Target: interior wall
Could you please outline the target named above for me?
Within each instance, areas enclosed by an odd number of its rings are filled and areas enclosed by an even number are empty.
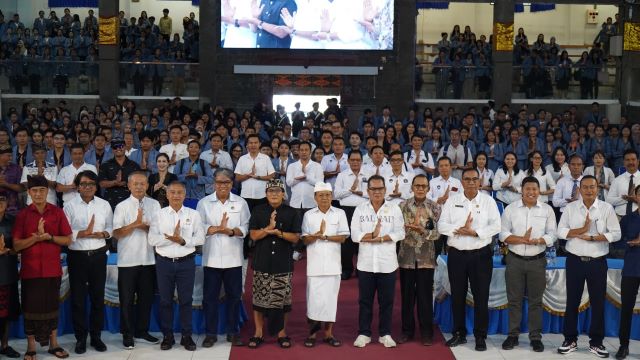
[[[588,9],[593,9],[594,5],[578,5],[556,4],[556,10],[531,13],[527,5],[524,12],[515,14],[514,22],[516,32],[519,27],[523,27],[530,43],[534,41],[539,33],[545,34],[545,42],[553,35],[560,45],[576,45],[591,44],[608,16],[613,17],[619,11],[616,5],[597,5],[598,24],[586,24],[586,14]],[[455,3],[451,2],[448,10],[420,9],[417,21],[417,40],[426,43],[437,43],[441,38],[439,33],[444,32],[450,33],[454,25],[458,23],[463,31],[465,25],[470,25],[472,30],[478,37],[482,34],[488,35],[492,33],[493,15],[493,8],[492,4]]]
[[[0,8],[3,12],[5,16],[5,21],[10,20],[14,13],[18,13],[21,21],[26,27],[31,28],[34,20],[38,15],[39,10],[45,10],[45,18],[48,17],[50,11],[55,11],[57,16],[60,18],[64,15],[64,7],[54,7],[50,8],[48,5],[48,0],[0,0]],[[78,14],[81,20],[84,21],[84,18],[88,16],[88,10],[92,8],[82,7],[74,7],[70,9],[72,14]],[[93,8],[95,16],[99,16],[98,8]]]
[[[169,9],[169,16],[173,19],[174,32],[176,29],[176,25],[182,25],[182,18],[186,16],[188,17],[190,12],[194,12],[197,20],[199,17],[199,7],[193,6],[191,1],[175,0],[140,0],[134,3],[130,0],[119,0],[120,10],[125,12],[127,18],[134,17],[139,17],[142,11],[147,11],[148,16],[155,16],[157,25],[158,19],[163,16],[162,11],[165,8]]]

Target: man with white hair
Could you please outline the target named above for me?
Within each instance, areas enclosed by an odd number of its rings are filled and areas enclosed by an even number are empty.
[[[336,316],[338,296],[341,278],[341,245],[350,234],[346,215],[343,210],[331,206],[333,193],[330,183],[319,182],[314,185],[314,196],[317,206],[305,213],[302,224],[302,233],[301,237],[307,247],[307,316],[310,326],[310,334],[303,344],[307,347],[314,347],[316,338],[316,332],[320,330],[321,322],[325,322],[325,337],[323,341],[335,347],[341,346],[341,342],[333,337],[332,331]]]

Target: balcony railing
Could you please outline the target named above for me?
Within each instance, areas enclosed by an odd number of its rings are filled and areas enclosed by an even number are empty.
[[[199,96],[199,64],[195,63],[146,62],[120,62],[120,95],[172,97],[173,96]]]
[[[28,94],[93,95],[98,94],[99,66],[97,62],[77,61],[59,61],[53,60],[49,61],[25,59],[19,60],[10,59],[0,62],[0,88],[4,94]]]

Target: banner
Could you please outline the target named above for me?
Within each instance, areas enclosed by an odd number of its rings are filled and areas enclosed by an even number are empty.
[[[119,22],[117,16],[109,17],[104,17],[100,16],[98,30],[99,28],[99,38],[98,45],[118,45],[118,37],[119,29],[118,31]]]
[[[48,7],[87,7],[98,8],[98,0],[48,0]]]
[[[640,23],[636,23],[626,22],[624,29],[623,50],[628,51],[640,51]]]
[[[495,51],[513,51],[514,27],[514,22],[507,23],[503,23],[497,22],[494,25],[494,32],[493,30],[494,37]]]

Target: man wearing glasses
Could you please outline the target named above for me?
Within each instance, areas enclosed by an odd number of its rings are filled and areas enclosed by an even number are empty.
[[[224,285],[227,308],[227,320],[226,327],[227,341],[231,342],[233,346],[243,346],[239,336],[238,313],[243,287],[242,277],[243,253],[243,239],[247,235],[250,216],[250,212],[246,201],[241,197],[231,193],[234,177],[233,171],[225,168],[219,168],[215,171],[214,178],[215,192],[199,201],[197,207],[206,231],[206,237],[203,249],[203,269],[204,273],[203,290],[203,306],[205,317],[206,336],[201,346],[207,348],[212,346],[217,342],[218,324],[218,312],[220,300],[220,287]]]
[[[103,352],[107,349],[105,344],[101,341],[101,334],[104,324],[104,297],[106,276],[107,250],[106,239],[111,236],[112,232],[113,213],[108,202],[95,196],[97,189],[97,175],[91,170],[80,172],[75,178],[74,183],[80,194],[64,205],[64,211],[73,232],[67,260],[68,264],[71,294],[73,325],[76,339],[75,352],[80,355],[86,352],[86,338],[89,333],[91,337],[90,345],[97,351]],[[85,303],[88,294],[91,303],[89,329],[87,327]]]
[[[101,165],[99,169],[99,184],[103,191],[103,198],[108,201],[113,209],[122,201],[130,196],[130,192],[127,186],[127,180],[129,175],[134,172],[141,169],[136,163],[125,156],[124,141],[119,139],[114,139],[111,143],[111,147],[114,157]]]
[[[413,170],[408,167],[404,162],[403,155],[400,151],[395,151],[390,154],[389,159],[391,166],[391,170],[384,175],[387,182],[386,189],[386,200],[397,205],[398,205],[403,201],[410,198],[413,194],[411,185],[413,180],[414,174]]]
[[[362,348],[371,342],[371,325],[373,314],[373,302],[377,292],[379,307],[379,342],[388,348],[397,346],[391,335],[391,327],[392,313],[395,289],[396,271],[398,267],[398,261],[396,253],[396,243],[405,238],[405,232],[403,215],[398,205],[385,201],[385,179],[377,174],[369,177],[367,189],[370,201],[363,203],[356,207],[351,223],[351,237],[354,243],[359,243],[359,254],[357,263],[359,286],[359,325],[358,336],[353,345]]]
[[[479,173],[475,168],[463,170],[462,175],[463,193],[453,195],[445,202],[438,224],[438,228],[441,234],[448,236],[448,244],[449,248],[447,263],[451,290],[453,321],[453,337],[445,343],[448,347],[454,347],[466,343],[466,328],[465,313],[467,289],[470,284],[474,300],[474,323],[473,330],[476,342],[475,351],[487,351],[486,340],[489,314],[488,307],[489,292],[493,266],[491,245],[492,237],[498,234],[501,229],[500,215],[494,198],[479,191]]]

